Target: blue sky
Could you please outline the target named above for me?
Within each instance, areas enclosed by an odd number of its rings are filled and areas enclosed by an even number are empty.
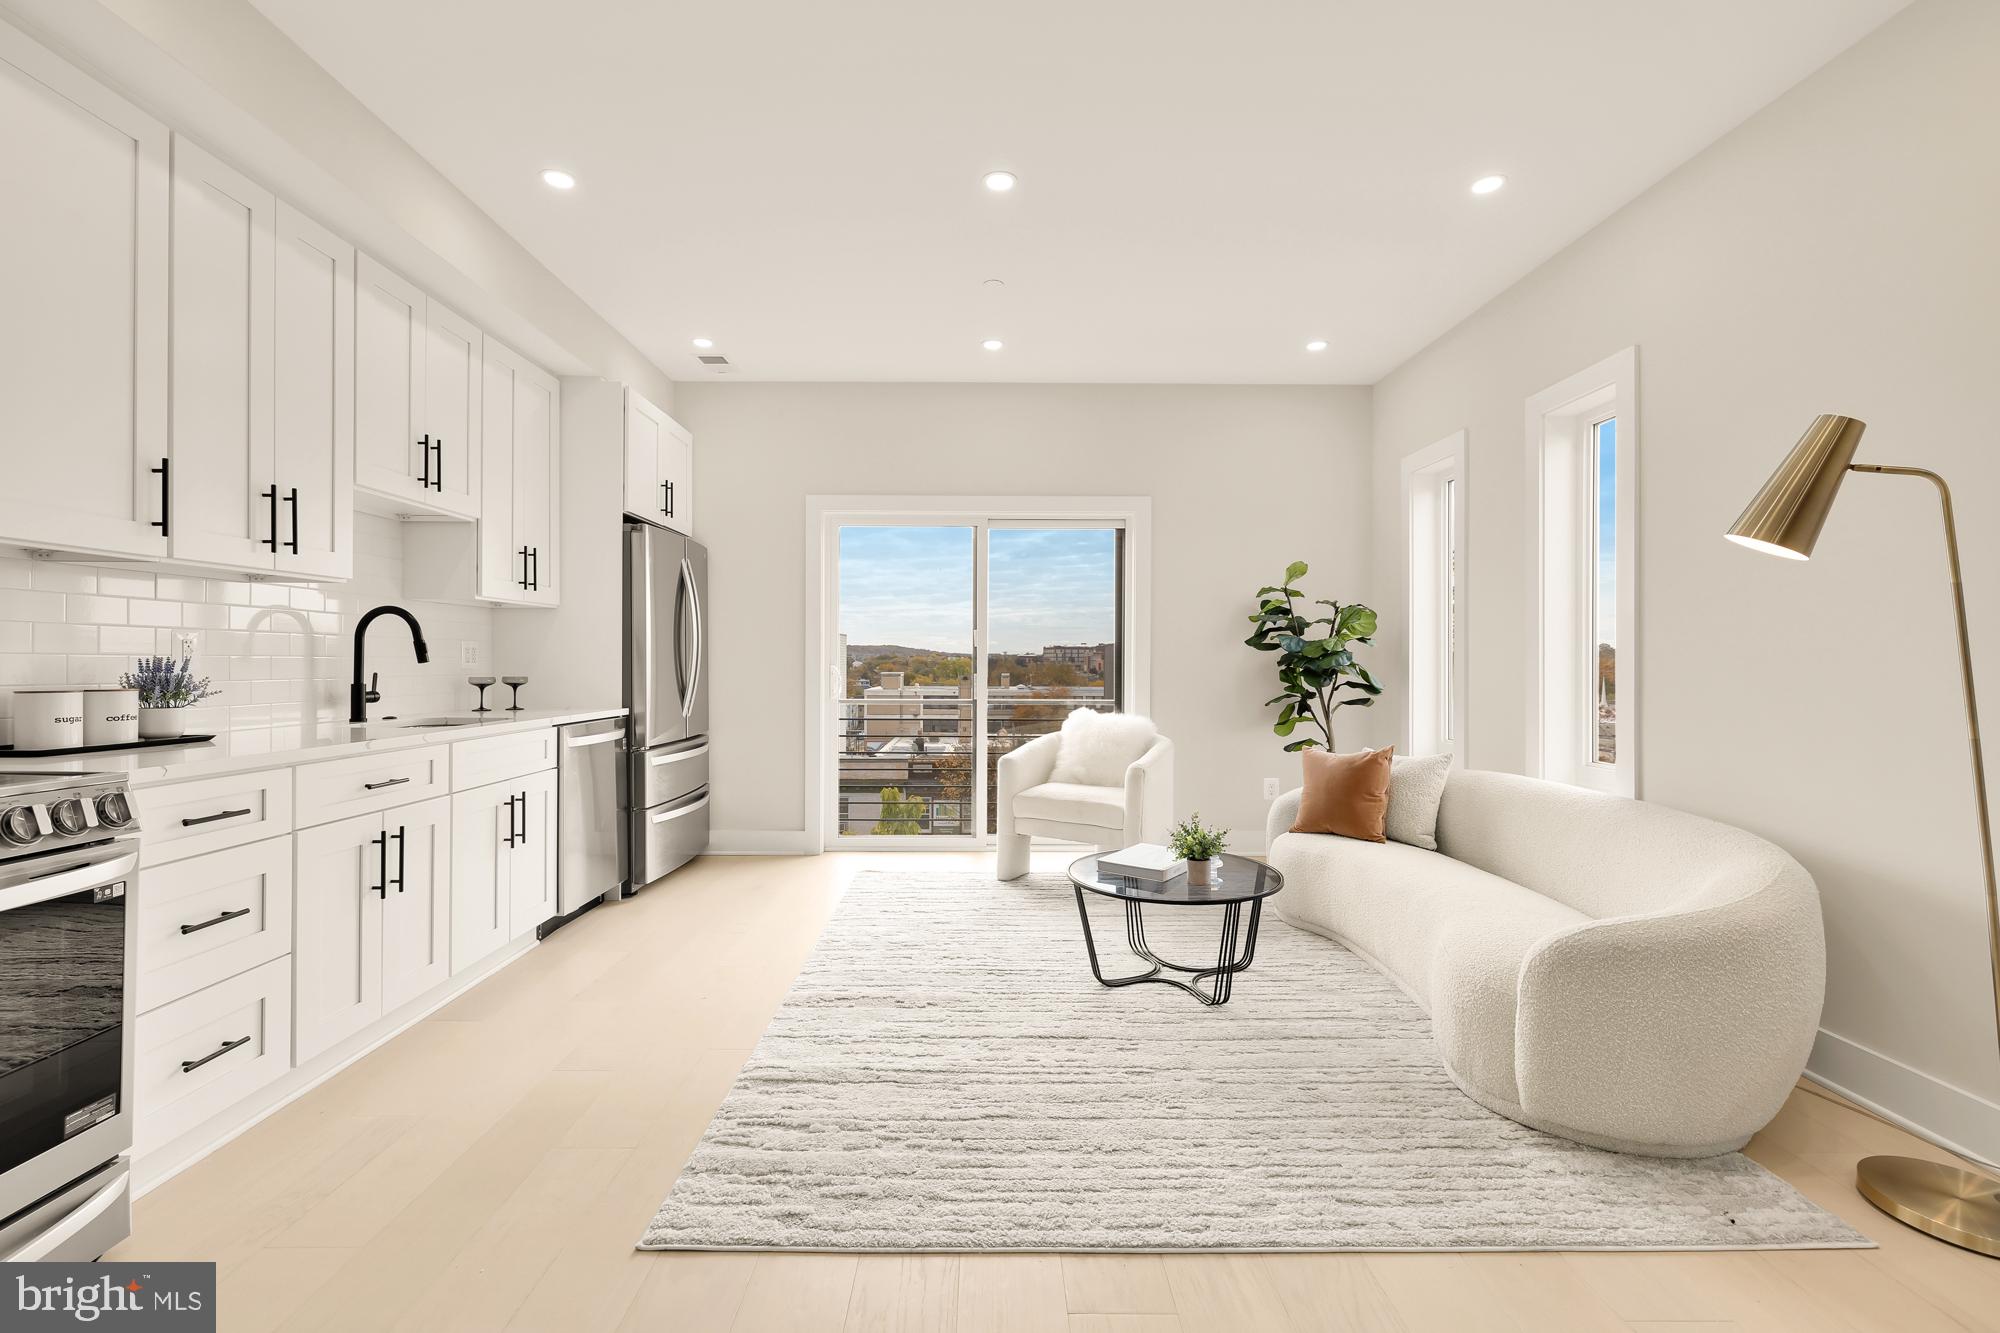
[[[973,529],[965,527],[847,527],[840,532],[840,629],[853,644],[892,643],[966,653],[971,650]],[[1113,638],[1115,618],[1115,532],[1105,529],[994,529],[989,535],[989,647],[993,653],[1034,652],[1051,643],[1106,643]]]
[[[1597,521],[1598,537],[1597,568],[1597,641],[1615,646],[1617,642],[1615,537],[1616,531],[1616,418],[1600,423],[1596,428],[1598,463]]]

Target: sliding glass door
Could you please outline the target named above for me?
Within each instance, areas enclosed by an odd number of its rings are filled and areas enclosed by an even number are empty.
[[[842,521],[832,534],[832,642],[826,645],[834,688],[830,846],[984,844],[994,829],[997,763],[1006,751],[1056,729],[1075,707],[1115,711],[1122,707],[1125,531],[1117,522],[1004,520],[945,514],[919,521],[900,516]]]

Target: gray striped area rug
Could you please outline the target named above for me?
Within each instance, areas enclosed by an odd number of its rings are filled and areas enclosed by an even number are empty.
[[[1440,1068],[1421,1009],[1353,953],[1265,914],[1256,958],[1225,1007],[1207,1008],[1167,986],[1100,987],[1090,975],[1068,882],[1043,875],[1004,885],[977,875],[925,871],[859,875],[641,1242],[641,1248],[872,1251],[1452,1250],[1838,1248],[1867,1246],[1859,1234],[1740,1153],[1688,1162],[1593,1150],[1519,1125],[1470,1101]],[[1191,962],[1214,955],[1219,913],[1203,907],[1149,911],[1148,940],[1161,955]],[[1116,902],[1091,899],[1106,972],[1134,971]]]

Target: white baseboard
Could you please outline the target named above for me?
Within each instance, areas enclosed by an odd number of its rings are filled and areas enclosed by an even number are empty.
[[[2000,1106],[1980,1096],[1912,1068],[1867,1047],[1823,1029],[1819,1032],[1806,1072],[1806,1077],[1906,1130],[1949,1151],[1990,1163],[2000,1161]]]
[[[821,850],[813,836],[805,831],[769,830],[740,830],[718,829],[710,832],[706,853],[714,855],[817,855]]]

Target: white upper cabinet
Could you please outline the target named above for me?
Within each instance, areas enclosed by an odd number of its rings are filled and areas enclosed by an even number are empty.
[[[426,428],[432,453],[430,467],[418,475],[431,486],[434,507],[462,516],[475,517],[480,513],[479,496],[482,397],[481,371],[483,335],[477,327],[433,299],[427,302]]]
[[[275,249],[275,451],[281,534],[276,556],[276,570],[297,577],[348,579],[352,574],[354,402],[354,248],[280,200],[277,206]]]
[[[272,194],[184,138],[175,137],[173,156],[171,458],[178,485],[171,528],[171,554],[176,560],[257,569],[273,569],[281,524],[275,477],[273,394],[273,251],[276,203]]]
[[[356,261],[356,326],[355,485],[384,494],[428,503],[430,490],[419,478],[427,477],[431,453],[423,424],[427,406],[424,381],[427,359],[424,292],[362,253]]]
[[[625,392],[624,504],[627,513],[693,536],[693,443],[691,434],[659,408],[629,388]]]
[[[353,248],[185,138],[175,137],[173,175],[172,464],[178,487],[169,544],[174,560],[319,578],[347,578],[352,571]]]
[[[0,176],[8,184],[0,212],[0,454],[6,458],[7,482],[0,490],[0,543],[162,558],[167,555],[168,413],[169,142],[165,127],[7,25],[0,22]]]
[[[532,605],[557,604],[559,479],[558,475],[559,385],[553,377],[491,338],[485,342],[481,505],[478,594],[482,599]]]
[[[483,335],[474,325],[364,254],[357,261],[356,329],[356,487],[422,510],[469,518],[478,516],[480,491],[478,438],[482,395],[480,375]]]

